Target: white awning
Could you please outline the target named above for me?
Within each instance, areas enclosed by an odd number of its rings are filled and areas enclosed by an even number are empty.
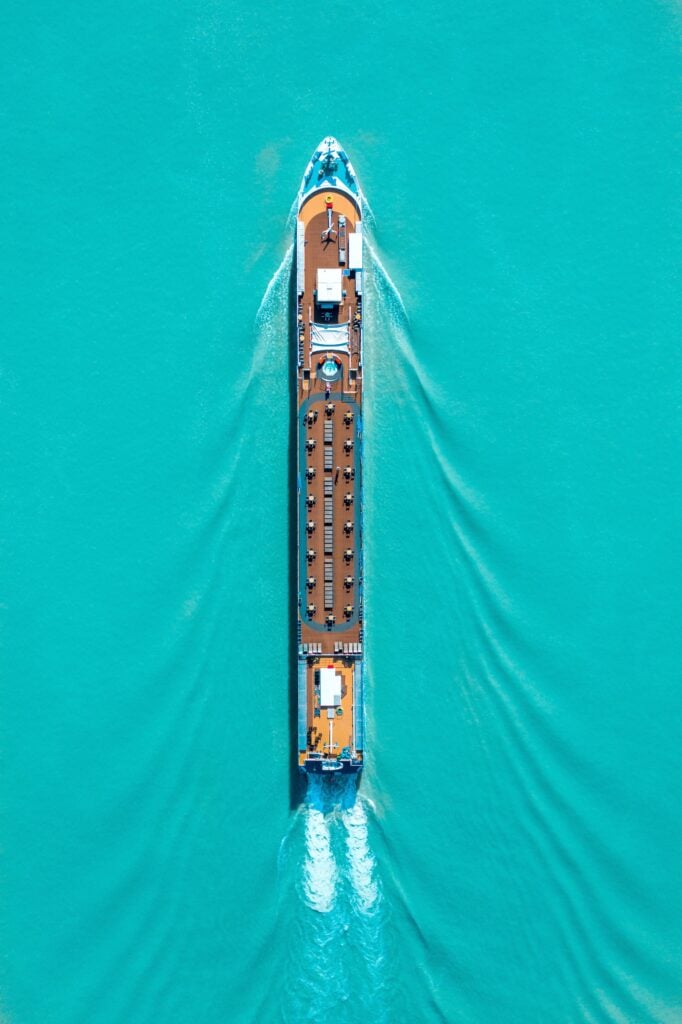
[[[349,323],[327,325],[311,323],[311,351],[316,352],[322,350],[337,350],[349,352]]]
[[[341,703],[341,678],[334,668],[321,668],[319,671],[320,685],[320,703],[321,707],[335,707]]]
[[[317,273],[317,299],[318,303],[328,302],[329,303],[340,304],[342,299],[342,273],[340,268],[318,268]]]

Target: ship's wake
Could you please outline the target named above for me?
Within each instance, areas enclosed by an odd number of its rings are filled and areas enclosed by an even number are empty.
[[[288,248],[275,272],[268,283],[256,315],[256,335],[249,372],[249,383],[255,384],[259,391],[267,389],[267,377],[273,382],[286,378],[286,373],[290,363],[288,355],[289,293],[294,257],[294,247],[293,242]]]
[[[338,871],[331,843],[331,833],[329,823],[323,812],[315,808],[309,808],[305,818],[305,858],[303,868],[302,888],[307,905],[313,910],[319,913],[329,913],[335,905],[338,885]]]
[[[283,1007],[283,1019],[290,1022],[316,1021],[329,1015],[342,1022],[365,1019],[380,1022],[388,1019],[389,987],[386,913],[376,859],[370,837],[371,803],[358,794],[354,778],[313,778],[309,780],[306,798],[284,847],[280,861],[281,878],[288,889],[292,884],[296,893],[292,943],[289,962],[290,981]]]

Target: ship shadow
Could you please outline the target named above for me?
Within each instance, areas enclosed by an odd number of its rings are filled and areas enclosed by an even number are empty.
[[[357,800],[360,778],[359,774],[349,775],[334,774],[328,775],[322,774],[309,776],[305,799],[305,805],[326,815],[336,810],[350,810]]]
[[[298,415],[297,392],[297,359],[298,341],[297,320],[296,257],[292,261],[288,286],[289,308],[288,350],[290,357],[288,379],[289,383],[288,490],[288,556],[289,662],[288,710],[290,763],[289,782],[289,804],[291,810],[296,810],[303,802],[306,790],[305,776],[300,770],[298,764],[298,731],[297,726],[298,708],[298,558],[297,517],[297,419]]]

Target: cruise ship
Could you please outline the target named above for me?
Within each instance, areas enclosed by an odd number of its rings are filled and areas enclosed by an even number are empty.
[[[345,151],[334,137],[326,137],[314,152],[304,174],[299,193],[295,243],[296,259],[295,317],[296,357],[298,603],[297,626],[298,712],[297,727],[299,769],[306,773],[339,772],[345,774],[360,772],[364,760],[363,575],[362,528],[363,269],[362,196],[355,172]]]

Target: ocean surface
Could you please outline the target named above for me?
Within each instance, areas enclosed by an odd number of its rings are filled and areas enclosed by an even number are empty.
[[[204,1],[100,4],[30,0],[2,11],[0,323],[0,1020],[6,1024],[670,1024],[682,1021],[682,681],[680,160],[681,7],[664,0],[375,3],[355,7]],[[369,204],[365,533],[369,759],[360,787],[291,788],[288,296],[294,199],[309,154],[327,132],[338,136],[353,160]]]

